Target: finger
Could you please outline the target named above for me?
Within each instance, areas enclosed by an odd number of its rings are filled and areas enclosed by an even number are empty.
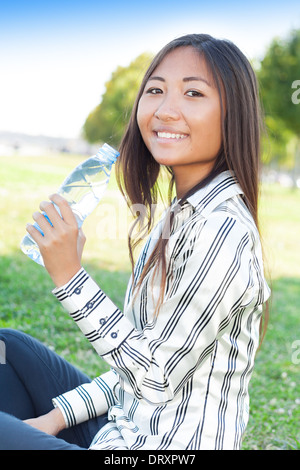
[[[46,201],[42,201],[40,204],[40,208],[45,216],[51,224],[52,225],[56,227],[62,222],[62,216],[61,218],[59,207],[55,206],[53,202]]]
[[[38,228],[31,224],[27,224],[26,226],[26,230],[35,242],[39,245],[43,240],[44,236]]]
[[[43,228],[48,229],[49,227],[47,226],[53,226],[53,225],[47,214],[43,212],[43,213],[37,211],[32,214],[32,216],[33,220],[37,223],[33,226],[37,226],[35,225],[38,224],[41,229]]]
[[[64,221],[68,224],[77,224],[75,216],[67,200],[60,195],[58,194],[54,194],[50,196],[50,200],[56,205],[58,206],[59,210]]]
[[[33,213],[32,218],[37,223],[33,225],[36,229],[40,231],[42,235],[48,234],[51,229],[52,229],[53,225],[50,219],[46,213],[41,213],[37,211]]]

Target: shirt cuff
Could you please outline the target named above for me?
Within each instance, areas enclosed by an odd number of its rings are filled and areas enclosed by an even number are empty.
[[[94,347],[99,355],[104,356],[108,354],[119,347],[135,329],[131,323],[116,306],[105,294],[82,267],[77,274],[65,285],[54,289],[53,293],[77,324],[81,330]]]
[[[118,382],[118,375],[112,370],[98,377],[89,383],[83,384],[72,390],[58,396],[52,399],[54,407],[58,407],[62,412],[65,422],[67,428],[102,415],[106,413],[110,407],[116,403],[116,399],[114,393],[114,389]]]

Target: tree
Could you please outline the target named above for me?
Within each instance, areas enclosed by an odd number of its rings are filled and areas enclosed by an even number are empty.
[[[88,116],[83,127],[84,136],[89,142],[94,143],[100,141],[110,143],[111,145],[118,146],[129,119],[134,102],[137,93],[145,71],[152,58],[147,52],[139,56],[127,67],[123,67],[119,66],[112,74],[111,78],[106,84],[106,90],[103,95],[100,103]]]
[[[260,65],[260,69],[258,75],[263,103],[266,115],[266,121],[270,136],[271,145],[275,150],[274,157],[278,159],[284,160],[287,165],[290,160],[290,148],[296,148],[293,152],[293,162],[292,166],[295,167],[298,159],[300,158],[300,107],[300,94],[298,89],[300,86],[300,30],[294,30],[287,39],[274,39]]]

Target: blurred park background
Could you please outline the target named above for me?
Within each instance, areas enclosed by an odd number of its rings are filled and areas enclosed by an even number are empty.
[[[236,1],[212,2],[212,9],[192,0],[187,11],[174,13],[173,9],[184,8],[179,2],[165,2],[164,8],[156,1],[145,9],[133,0],[124,11],[119,1],[109,7],[89,0],[82,9],[79,2],[44,2],[42,12],[36,2],[11,2],[9,7],[4,4],[0,22],[0,73],[3,80],[0,93],[0,326],[20,329],[36,337],[92,376],[106,370],[106,364],[99,358],[74,324],[61,309],[51,293],[53,287],[44,270],[21,253],[19,247],[27,223],[42,200],[55,191],[71,169],[105,142],[117,147],[129,117],[134,98],[146,67],[154,53],[168,41],[184,33],[203,32],[233,40],[250,59],[257,73],[265,115],[266,132],[262,141],[263,166],[260,205],[260,220],[268,280],[272,290],[268,331],[258,355],[250,389],[251,403],[250,419],[243,445],[244,450],[300,450],[300,444],[300,330],[299,326],[300,294],[300,259],[299,252],[300,216],[300,8],[297,2],[265,2],[263,6],[256,2],[241,6]],[[113,175],[103,201],[83,225],[88,239],[82,263],[103,289],[121,309],[130,272],[127,244],[127,233],[131,220]],[[95,27],[104,30],[103,36],[95,36]],[[77,42],[70,33],[70,24],[74,26]]]

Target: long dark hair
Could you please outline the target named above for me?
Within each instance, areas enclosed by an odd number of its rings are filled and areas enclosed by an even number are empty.
[[[205,185],[224,170],[231,170],[237,179],[244,193],[245,202],[255,222],[258,227],[258,193],[259,183],[261,111],[256,76],[247,58],[234,44],[227,40],[219,40],[205,34],[191,34],[176,39],[169,43],[156,55],[145,74],[132,111],[132,115],[120,146],[120,156],[117,162],[117,177],[120,188],[127,200],[129,206],[138,204],[145,208],[146,214],[146,222],[145,227],[149,232],[153,223],[152,206],[156,204],[159,190],[157,181],[160,171],[160,166],[154,159],[143,141],[137,122],[137,108],[147,82],[154,71],[166,56],[176,48],[192,46],[204,58],[212,76],[220,97],[222,128],[222,145],[211,173],[184,196],[181,202],[193,192]],[[154,267],[162,273],[161,280],[161,293],[157,306],[157,312],[163,300],[167,269],[165,251],[167,243],[167,237],[161,236],[149,258],[140,277],[136,287],[140,285],[150,269]],[[134,267],[133,251],[140,238],[134,239],[131,232],[128,239],[131,263]],[[170,168],[171,177],[170,182],[170,195],[174,179]],[[142,218],[140,213],[136,220],[141,223]]]

